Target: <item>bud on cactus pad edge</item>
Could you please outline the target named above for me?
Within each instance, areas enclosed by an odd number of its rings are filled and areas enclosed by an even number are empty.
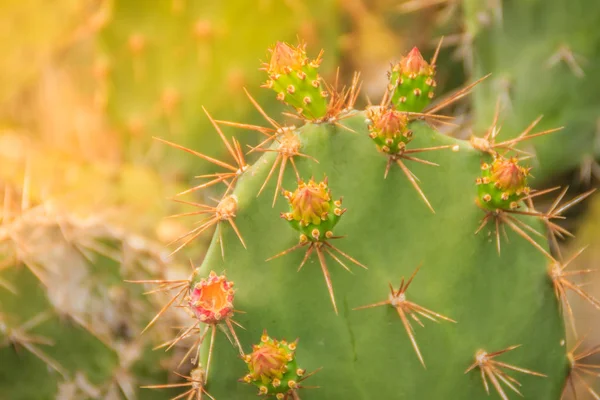
[[[429,104],[434,95],[434,88],[436,87],[435,74],[435,67],[426,62],[417,48],[415,47],[393,67],[390,73],[390,90],[392,94],[392,103],[398,111],[420,112]]]
[[[341,209],[342,203],[341,199],[334,201],[331,196],[331,193],[328,187],[326,178],[323,182],[317,183],[312,179],[307,183],[299,181],[297,189],[293,192],[286,191],[284,194],[290,205],[290,211],[287,213],[282,213],[282,218],[286,219],[294,229],[298,230],[311,241],[322,241],[327,237],[338,222],[345,209]]]
[[[298,383],[304,375],[305,371],[297,367],[295,355],[296,342],[289,343],[284,340],[280,341],[270,338],[265,331],[261,337],[261,342],[257,345],[253,345],[253,351],[245,356],[244,360],[248,366],[249,372],[242,380],[247,383],[255,384],[259,389],[259,395],[274,395],[278,399],[285,399],[285,394],[298,388]]]
[[[485,163],[481,163],[482,176],[477,179],[479,202],[482,207],[492,210],[500,209],[509,210],[516,209],[519,202],[528,194],[530,189],[527,185],[527,181],[528,169],[518,165],[518,159],[514,157],[507,159],[497,155],[491,164]]]
[[[318,73],[318,69],[321,61],[320,56],[311,61],[307,58],[304,44],[295,47],[283,42],[279,42],[270,50],[271,58],[269,63],[263,65],[269,76],[268,80],[263,86],[274,90],[279,100],[294,107],[302,116],[310,120],[318,120],[326,116],[328,103],[328,93]]]
[[[404,113],[391,108],[377,107],[371,107],[367,111],[369,134],[379,149],[385,153],[394,154],[401,153],[412,138],[412,132],[408,128],[408,116]]]

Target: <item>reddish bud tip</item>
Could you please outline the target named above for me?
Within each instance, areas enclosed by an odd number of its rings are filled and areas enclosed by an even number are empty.
[[[402,132],[407,128],[408,118],[405,113],[400,112],[394,109],[389,109],[384,112],[376,119],[374,119],[374,124],[376,129],[382,133],[387,137],[392,137]]]
[[[284,42],[277,42],[271,51],[271,58],[268,71],[269,74],[281,74],[286,72],[286,70],[298,70],[305,64],[307,59],[305,52],[304,45],[300,45],[296,47],[290,45]]]
[[[428,64],[425,60],[420,52],[416,46],[408,54],[408,55],[402,58],[399,63],[400,69],[403,74],[427,75],[431,75],[433,72],[433,67]]]
[[[518,165],[518,159],[514,157],[509,159],[505,159],[500,157],[493,161],[491,169],[492,180],[498,184],[501,188],[510,194],[523,191],[526,185],[526,180],[529,170],[523,167]]]

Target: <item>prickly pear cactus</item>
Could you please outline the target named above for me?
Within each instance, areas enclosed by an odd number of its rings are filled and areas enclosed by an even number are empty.
[[[434,126],[449,119],[414,101],[406,101],[398,111],[392,87],[380,104],[361,111],[354,109],[358,82],[345,89],[328,88],[326,109],[316,115],[287,95],[297,95],[308,63],[304,48],[279,43],[274,47],[272,63],[296,82],[290,90],[268,83],[282,101],[294,106],[304,124],[300,127],[284,127],[263,112],[270,126],[262,127],[228,122],[223,124],[259,131],[269,137],[253,151],[265,153],[252,164],[228,176],[228,188],[216,206],[189,202],[196,210],[187,215],[203,215],[199,227],[188,234],[194,237],[211,227],[217,228],[207,255],[188,281],[158,281],[160,290],[179,289],[171,301],[191,311],[191,324],[173,340],[197,337],[190,351],[192,364],[205,372],[193,391],[219,398],[247,398],[254,394],[281,399],[445,398],[449,392],[454,398],[483,399],[489,394],[506,399],[521,393],[528,398],[559,399],[573,363],[569,364],[561,306],[567,304],[566,290],[582,290],[571,282],[566,262],[552,255],[542,232],[545,227],[552,238],[565,234],[553,223],[573,202],[559,206],[564,191],[549,212],[536,211],[533,200],[552,191],[530,191],[527,181],[530,170],[514,147],[534,133],[527,126],[518,139],[501,142],[486,132],[476,141],[457,140],[438,133]],[[403,85],[421,85],[422,76],[403,75]],[[214,124],[233,158],[240,159],[218,125]],[[264,192],[283,197],[276,203]],[[455,95],[463,97],[471,86]],[[217,278],[222,285],[208,284]],[[228,213],[219,212],[227,203]]]
[[[553,1],[551,6],[544,0],[523,1],[505,1],[489,3],[472,0],[464,0],[466,23],[465,39],[470,41],[474,74],[493,73],[490,77],[474,95],[475,126],[480,130],[485,128],[492,117],[496,103],[500,101],[503,124],[502,134],[507,138],[516,136],[522,127],[539,116],[545,115],[538,126],[542,128],[565,126],[564,130],[551,137],[535,139],[523,149],[536,151],[539,164],[534,175],[541,179],[582,166],[583,180],[589,181],[590,168],[589,164],[600,157],[600,143],[598,139],[598,110],[600,99],[593,83],[595,66],[600,62],[600,34],[596,28],[599,3],[585,0],[563,0]]]

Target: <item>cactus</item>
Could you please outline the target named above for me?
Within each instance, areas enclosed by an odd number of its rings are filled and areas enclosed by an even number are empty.
[[[68,399],[101,397],[134,399],[142,392],[138,386],[166,379],[165,366],[172,365],[173,355],[151,351],[154,343],[170,338],[171,326],[179,323],[176,314],[164,321],[149,336],[138,339],[137,334],[163,300],[146,298],[138,287],[127,284],[122,280],[141,279],[150,276],[177,275],[178,264],[172,261],[166,269],[167,252],[150,231],[148,225],[158,232],[165,228],[160,221],[165,212],[162,200],[154,202],[139,194],[139,188],[149,186],[144,191],[145,195],[161,197],[179,187],[162,184],[159,177],[145,168],[122,164],[117,170],[92,162],[84,163],[79,159],[37,145],[25,146],[28,138],[4,132],[1,138],[4,148],[10,150],[3,154],[0,192],[2,197],[0,235],[0,356],[4,361],[0,369],[0,382],[5,388],[2,396],[12,399],[53,398]],[[143,211],[145,218],[131,220],[131,210]],[[161,398],[160,393],[149,393],[148,398]],[[30,385],[31,375],[36,377],[36,385]]]
[[[136,398],[139,385],[167,377],[161,363],[169,364],[172,356],[153,352],[150,343],[165,337],[168,330],[164,324],[146,339],[139,340],[136,334],[146,321],[148,313],[159,303],[144,298],[138,289],[123,287],[123,279],[164,272],[164,252],[159,245],[124,230],[101,218],[86,218],[53,208],[47,203],[18,212],[9,205],[17,202],[6,188],[3,223],[0,227],[0,242],[3,257],[0,284],[0,356],[3,361],[0,371],[0,380],[5,387],[2,395],[12,399],[54,398],[69,399],[88,397]],[[31,376],[35,376],[35,385],[31,384]],[[161,398],[155,394],[151,398]]]
[[[191,311],[192,325],[173,340],[197,337],[189,352],[200,355],[191,359],[194,366],[207,368],[200,387],[215,398],[246,398],[254,393],[248,385],[234,385],[236,380],[258,387],[258,395],[280,399],[381,398],[444,398],[449,391],[457,398],[487,398],[487,394],[507,399],[516,393],[529,398],[559,399],[568,377],[574,377],[581,366],[567,350],[562,309],[570,310],[566,292],[573,291],[595,306],[599,303],[565,273],[556,274],[556,265],[563,272],[570,262],[550,250],[557,238],[570,233],[556,223],[564,211],[583,200],[590,192],[560,205],[565,193],[561,192],[548,212],[537,211],[533,201],[556,190],[529,190],[529,169],[515,145],[532,137],[547,135],[555,130],[532,133],[534,125],[526,126],[516,138],[497,143],[497,121],[476,140],[464,141],[439,134],[434,126],[449,119],[435,112],[468,93],[473,83],[448,100],[429,108],[415,100],[394,104],[394,83],[381,102],[365,111],[354,110],[358,81],[345,90],[325,83],[330,101],[311,110],[314,101],[299,103],[313,89],[301,82],[303,74],[317,76],[303,46],[276,44],[271,63],[286,74],[286,84],[271,71],[267,88],[274,89],[280,99],[294,107],[306,123],[300,127],[283,127],[257,106],[271,126],[265,127],[221,121],[216,123],[255,130],[268,136],[256,149],[264,153],[231,181],[220,202],[235,198],[235,211],[229,214],[231,225],[220,224],[205,257],[187,281],[158,281],[158,290],[169,291],[174,284],[179,290],[157,316],[163,315],[169,304],[177,304]],[[218,276],[213,271],[225,271],[222,281],[235,283],[235,302],[227,284],[228,301],[211,289],[200,303],[196,300],[207,283]],[[227,311],[210,320],[193,310],[203,304],[226,304]],[[280,190],[287,204],[270,200],[261,193]],[[429,77],[408,74],[404,83],[419,85]],[[246,329],[233,329],[230,310],[241,310],[235,321]],[[215,335],[216,325],[222,326],[224,335]],[[270,179],[279,164],[278,180]],[[285,172],[289,160],[295,174]],[[202,211],[209,206],[189,203]],[[294,79],[294,89],[282,91]],[[231,147],[217,125],[223,143]],[[353,272],[349,263],[364,267]],[[552,240],[544,241],[543,229]]]
[[[279,2],[262,2],[251,8],[242,0],[208,4],[177,0],[148,4],[133,0],[106,3],[108,17],[98,37],[98,62],[106,65],[99,87],[104,87],[103,100],[106,112],[125,143],[127,158],[136,160],[148,153],[156,162],[161,161],[162,170],[167,172],[202,171],[210,165],[203,162],[191,164],[189,159],[177,157],[175,152],[156,152],[169,149],[153,142],[152,137],[159,136],[189,147],[220,150],[214,136],[201,134],[210,127],[197,111],[200,104],[209,96],[212,100],[212,111],[242,117],[251,111],[241,89],[246,86],[257,86],[264,76],[255,68],[257,60],[264,56],[264,48],[276,38],[283,37],[293,38],[302,31],[309,42],[333,44],[338,32],[335,1],[318,2],[313,0],[297,5]],[[270,21],[269,31],[256,24],[247,24],[252,20]],[[246,9],[242,16],[239,9]]]
[[[598,140],[597,110],[600,104],[595,86],[590,80],[594,79],[594,68],[600,61],[600,35],[596,27],[597,3],[581,0],[561,0],[552,2],[551,7],[544,0],[485,3],[475,0],[464,0],[466,23],[465,40],[471,45],[472,69],[474,74],[487,73],[494,74],[474,95],[474,126],[480,130],[486,127],[494,112],[494,104],[499,100],[503,110],[503,134],[507,138],[515,137],[521,127],[539,116],[545,115],[539,126],[545,128],[565,126],[564,130],[553,137],[540,138],[530,143],[526,150],[534,149],[540,166],[536,168],[536,178],[542,180],[581,166],[583,174],[582,180],[589,182],[591,171],[599,169],[592,162],[600,157],[600,148]]]

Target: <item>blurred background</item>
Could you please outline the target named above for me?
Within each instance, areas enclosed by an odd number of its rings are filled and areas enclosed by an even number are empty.
[[[417,45],[428,59],[444,36],[438,63],[438,95],[449,94],[482,75],[493,73],[472,95],[445,112],[455,116],[461,127],[444,133],[464,138],[484,134],[499,103],[503,138],[515,137],[542,113],[539,130],[565,126],[564,131],[525,144],[524,149],[539,156],[529,161],[534,167],[535,187],[569,186],[569,198],[599,185],[600,170],[600,86],[596,81],[600,64],[600,4],[592,0],[405,0],[253,0],[202,1],[182,0],[3,0],[0,4],[0,276],[0,399],[165,399],[170,392],[139,389],[140,385],[176,382],[181,379],[170,372],[187,349],[176,347],[168,352],[151,350],[171,338],[182,323],[177,312],[169,313],[144,335],[139,333],[164,304],[167,297],[142,295],[143,288],[123,280],[186,278],[190,272],[189,260],[200,263],[211,236],[206,234],[172,257],[170,243],[193,227],[194,220],[167,216],[187,211],[185,205],[168,199],[198,181],[194,177],[216,171],[210,164],[152,139],[160,137],[219,159],[229,159],[226,150],[200,107],[204,106],[217,119],[264,125],[264,121],[245,95],[245,87],[277,121],[286,121],[273,93],[258,86],[266,79],[259,66],[267,57],[267,48],[277,41],[305,40],[312,57],[325,48],[322,72],[326,81],[333,82],[338,68],[341,80],[348,83],[354,71],[361,71],[363,87],[358,106],[379,102],[386,85],[388,66]],[[569,210],[565,226],[577,236],[562,243],[564,254],[589,246],[574,263],[576,269],[595,268],[600,264],[600,196],[594,196]],[[595,346],[600,340],[599,313],[586,303],[572,297],[580,333],[589,332],[586,341]],[[258,143],[259,135],[249,132],[234,132],[243,145]],[[205,204],[223,190],[217,185],[194,199]],[[600,298],[600,277],[586,285],[586,291]],[[223,128],[228,136],[236,130]]]

